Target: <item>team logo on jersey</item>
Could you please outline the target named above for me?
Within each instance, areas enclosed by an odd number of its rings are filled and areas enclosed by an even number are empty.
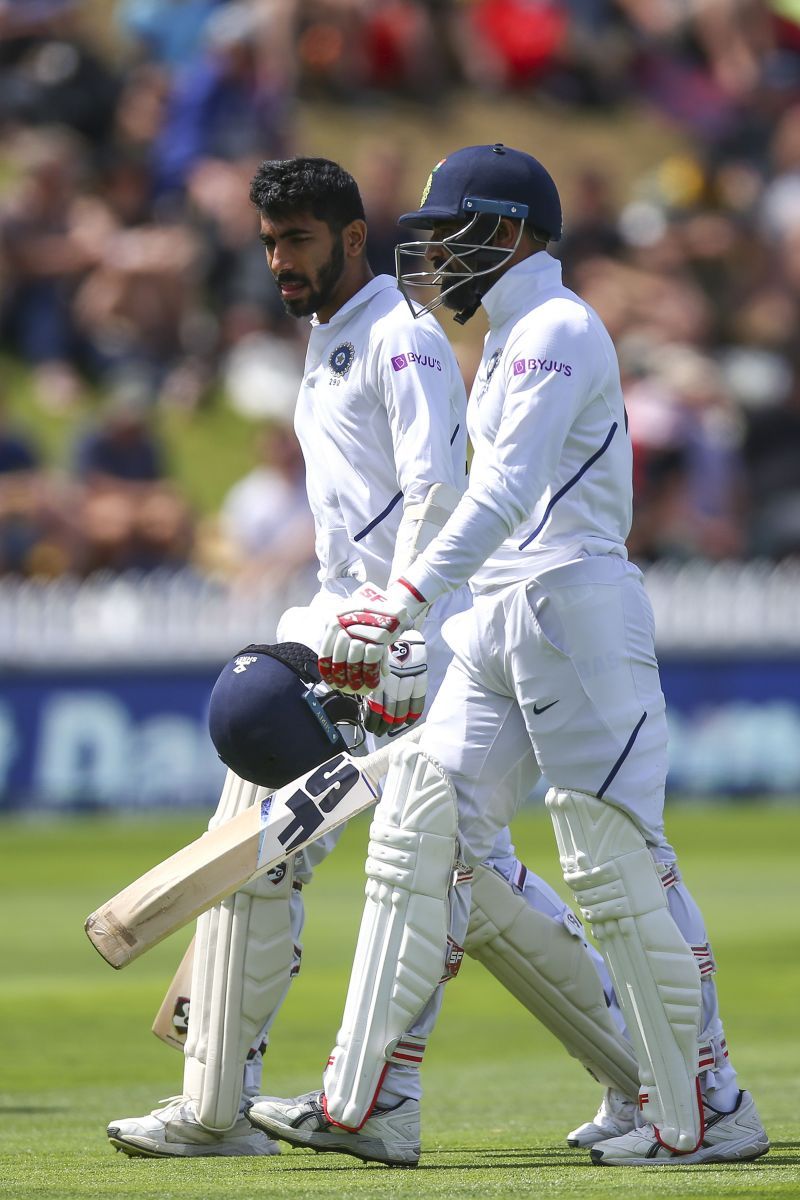
[[[480,384],[476,399],[479,400],[483,397],[490,383],[502,355],[502,351],[498,348],[491,356],[487,362],[485,370],[485,375],[483,380]]]
[[[528,372],[535,372],[542,371],[556,373],[563,373],[566,377],[570,377],[572,373],[572,365],[555,360],[535,357],[529,358],[519,358],[513,361],[512,370],[514,376],[522,375]]]
[[[430,174],[424,187],[420,203],[420,208],[423,207],[427,200],[431,189],[434,175],[447,159],[444,158],[438,162]]]
[[[333,374],[339,377],[344,377],[348,373],[353,361],[355,353],[355,349],[352,343],[346,342],[336,347],[331,353],[328,360],[328,364]]]

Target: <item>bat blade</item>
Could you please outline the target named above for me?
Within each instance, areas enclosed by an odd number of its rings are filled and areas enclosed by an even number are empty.
[[[153,1034],[170,1046],[183,1052],[188,1030],[188,1009],[191,992],[195,939],[192,938],[153,1022],[152,1029]]]
[[[388,766],[391,744],[361,759],[342,753],[256,803],[248,809],[184,847],[140,877],[92,913],[84,923],[87,936],[104,959],[117,970],[125,966],[159,942],[238,889],[373,804],[378,797],[377,782]],[[420,736],[416,729],[409,736]]]

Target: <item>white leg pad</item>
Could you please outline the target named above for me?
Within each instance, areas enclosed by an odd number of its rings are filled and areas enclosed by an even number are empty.
[[[214,1130],[230,1129],[239,1115],[243,1091],[245,1066],[251,1045],[259,1038],[288,991],[295,959],[290,907],[293,874],[290,860],[281,879],[270,872],[205,913],[198,920],[187,1040],[185,1050],[184,1093],[194,1101],[196,1114],[201,1123]]]
[[[242,779],[232,771],[228,769],[224,782],[217,808],[209,822],[208,829],[213,830],[270,794],[270,790]]]
[[[605,802],[579,792],[551,788],[546,798],[556,834],[564,879],[573,892],[606,958],[637,1054],[641,1084],[639,1102],[645,1120],[655,1125],[663,1145],[683,1153],[696,1149],[703,1137],[703,1117],[697,1075],[698,1042],[702,1009],[699,969],[692,953],[670,913],[664,888],[643,836],[625,813]]]
[[[389,1061],[398,1041],[423,1009],[443,977],[448,934],[449,896],[456,855],[457,812],[455,791],[439,765],[424,752],[401,741],[396,746],[371,828],[366,871],[366,899],[342,1023],[324,1078],[326,1112],[331,1121],[350,1129],[359,1129],[369,1116]]]
[[[482,865],[475,869],[472,890],[472,904],[465,951],[484,965],[564,1046],[603,1086],[615,1088],[634,1100],[640,1091],[637,1063],[631,1047],[610,1016],[602,985],[582,940],[569,932],[561,922],[535,910],[496,872]]]

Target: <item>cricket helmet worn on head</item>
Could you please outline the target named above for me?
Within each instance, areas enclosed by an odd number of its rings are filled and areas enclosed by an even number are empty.
[[[544,166],[530,154],[498,144],[465,147],[441,160],[431,173],[419,209],[402,215],[397,223],[420,228],[431,228],[434,224],[473,216],[479,212],[526,220],[535,231],[546,234],[546,240],[560,240],[562,221],[560,198],[555,182]]]
[[[540,242],[558,241],[562,235],[561,200],[555,182],[544,166],[530,154],[499,144],[466,147],[443,159],[432,171],[424,189],[420,209],[401,215],[398,223],[427,230],[444,223],[457,222],[459,227],[440,241],[403,243],[396,248],[397,281],[415,316],[431,311],[443,303],[456,311],[455,319],[463,324],[477,309],[483,296],[496,280],[498,270],[514,255],[526,226]],[[503,218],[520,222],[515,245],[503,247],[491,246]],[[406,288],[433,286],[441,289],[438,297],[421,307],[416,306]],[[431,261],[431,250],[437,246],[442,250],[436,265],[422,270],[403,266],[405,256]]]
[[[223,668],[212,691],[209,708],[209,732],[221,761],[243,779],[273,789],[280,787],[349,747],[339,726],[350,725],[362,736],[359,702],[332,689],[320,679],[315,651],[300,643],[288,642],[275,645],[250,645],[235,655]]]

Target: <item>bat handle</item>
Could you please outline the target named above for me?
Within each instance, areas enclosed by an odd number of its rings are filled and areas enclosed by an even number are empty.
[[[418,741],[422,733],[423,723],[419,722],[411,728],[409,732],[387,741],[386,744],[361,759],[355,759],[358,765],[376,787],[388,768],[394,747],[399,741]]]

